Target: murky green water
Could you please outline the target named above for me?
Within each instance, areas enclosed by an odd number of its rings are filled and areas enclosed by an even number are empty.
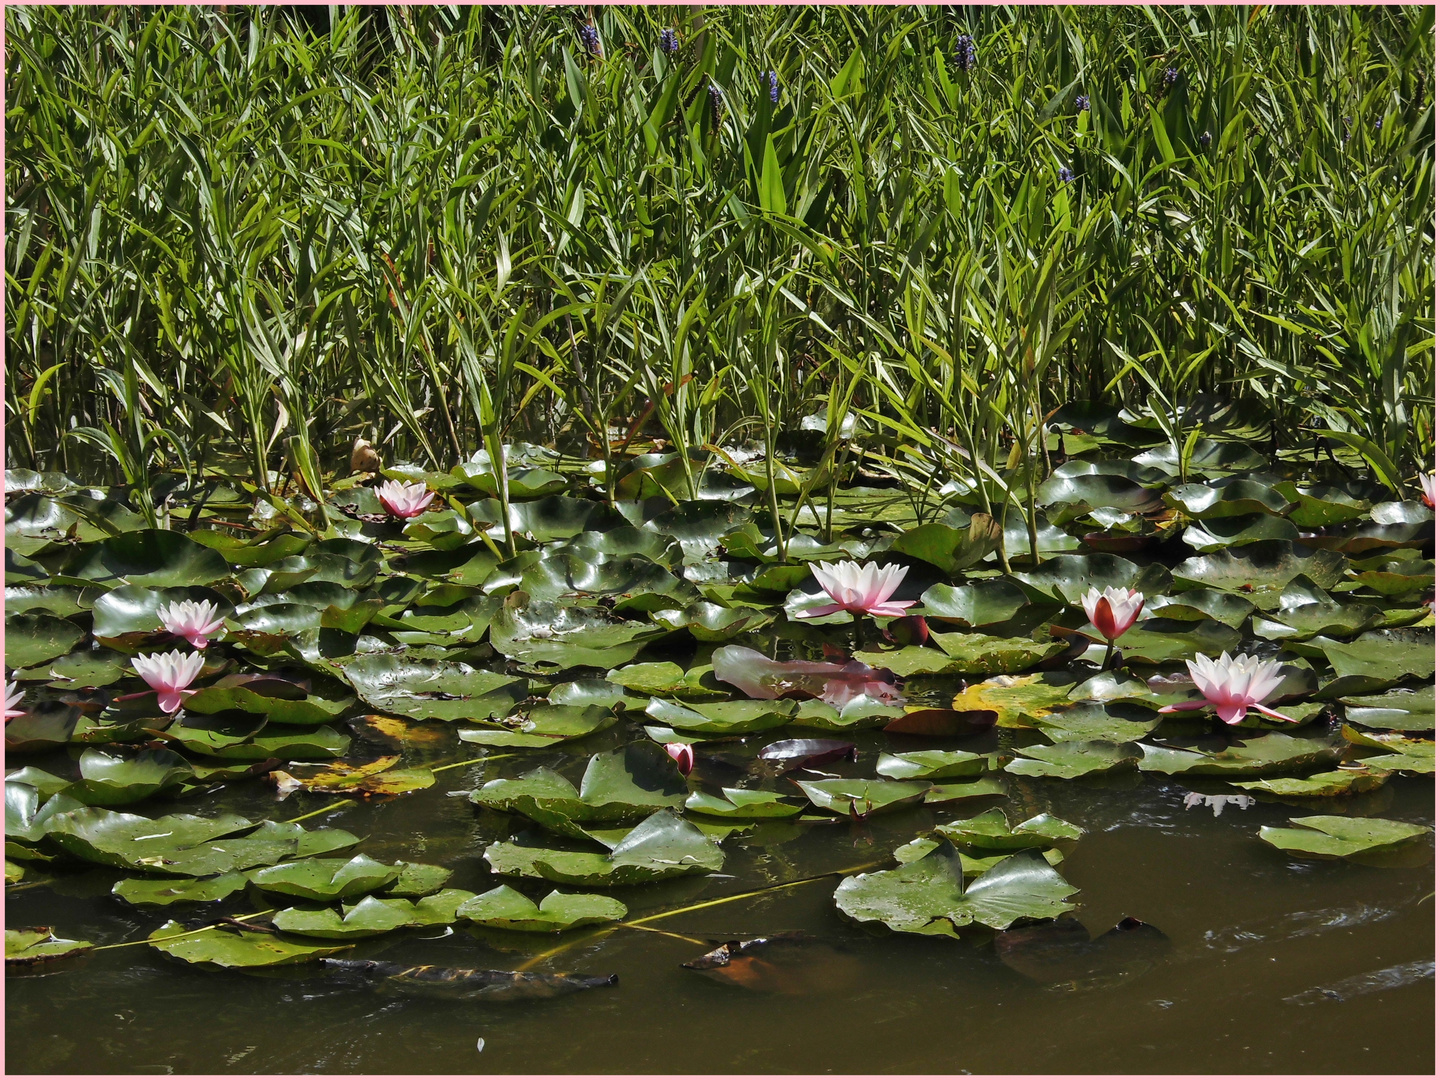
[[[1260,803],[1245,810],[1184,809],[1185,782],[1134,776],[1108,783],[1008,780],[1010,797],[878,816],[860,824],[774,825],[728,843],[725,874],[616,891],[633,917],[879,860],[930,827],[1000,803],[1012,815],[1050,810],[1088,830],[1061,868],[1079,891],[1077,916],[1094,936],[1132,915],[1165,932],[1171,948],[1131,958],[1130,977],[1059,989],[1042,987],[1002,962],[987,930],[953,940],[902,935],[873,936],[844,923],[833,909],[833,877],[649,924],[693,940],[630,929],[578,930],[560,939],[475,930],[401,932],[362,944],[345,955],[468,968],[514,968],[565,941],[580,943],[534,969],[619,975],[617,986],[548,1000],[495,1005],[383,996],[308,966],[255,975],[194,969],[142,945],[100,952],[45,973],[7,978],[7,1067],[10,1072],[352,1073],[1095,1072],[1432,1072],[1434,1064],[1434,981],[1414,965],[1434,960],[1434,868],[1428,841],[1406,867],[1292,859],[1255,838],[1258,826],[1331,809]],[[492,778],[535,767],[545,755],[530,754],[441,773],[436,788],[389,802],[348,808],[307,822],[343,826],[364,837],[362,849],[372,857],[422,859],[457,868],[449,886],[480,891],[498,884],[480,857],[485,844],[521,822],[480,810],[458,795]],[[108,893],[118,873],[92,870],[8,893],[8,926],[46,924],[99,943],[141,939],[168,916],[127,907]],[[761,991],[725,984],[681,966],[723,940],[805,930],[817,941],[779,954],[779,990]],[[284,820],[327,804],[326,796],[299,795],[277,804],[272,789],[255,783],[173,808],[203,814],[221,808]],[[1398,777],[1342,811],[1433,824],[1433,783]],[[848,775],[872,775],[877,751],[915,749],[916,740],[875,733],[862,736],[860,762],[832,767]],[[618,730],[550,756],[550,763],[577,775],[588,754],[623,737]],[[261,911],[259,897],[177,911],[194,926],[215,914]],[[949,744],[976,750],[995,746],[994,732]],[[1361,986],[1353,977],[1413,965]],[[526,882],[517,886],[538,899],[550,884]],[[444,748],[431,752],[435,763],[459,756]]]

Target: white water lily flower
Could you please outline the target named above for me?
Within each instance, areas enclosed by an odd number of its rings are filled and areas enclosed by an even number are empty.
[[[157,613],[168,632],[189,642],[194,648],[203,650],[207,645],[210,637],[223,627],[225,621],[218,617],[218,608],[212,601],[179,601],[158,607]]]
[[[1107,587],[1103,593],[1093,587],[1081,598],[1082,605],[1090,621],[1108,641],[1113,642],[1125,633],[1134,623],[1144,604],[1144,594],[1127,588]]]
[[[1214,705],[1220,718],[1227,724],[1239,724],[1251,707],[1273,718],[1293,723],[1292,718],[1262,704],[1283,682],[1282,666],[1279,662],[1242,654],[1232,658],[1223,651],[1218,659],[1214,660],[1197,653],[1194,661],[1185,661],[1195,685],[1205,697],[1205,701],[1181,703],[1164,707],[1159,711],[1163,713],[1202,708],[1207,704]]]
[[[1421,501],[1427,506],[1433,509],[1435,505],[1435,473],[1421,474],[1419,478],[1419,484],[1422,490]]]
[[[853,561],[842,561],[829,564],[812,563],[810,568],[820,585],[834,602],[801,612],[801,617],[818,617],[844,611],[859,615],[902,617],[906,608],[914,605],[916,601],[893,601],[889,599],[908,572],[908,567],[895,565],[881,567],[871,563],[863,565]]]
[[[25,710],[18,708],[24,697],[24,692],[19,687],[17,681],[6,681],[5,688],[4,720],[8,721],[24,714]]]
[[[423,483],[411,483],[388,480],[374,488],[380,501],[393,516],[406,519],[416,517],[426,510],[435,496]]]
[[[198,677],[204,664],[203,652],[186,653],[176,650],[163,654],[140,655],[134,658],[132,664],[136,671],[157,694],[159,707],[167,713],[174,713],[180,709],[183,698],[197,692],[185,689]]]

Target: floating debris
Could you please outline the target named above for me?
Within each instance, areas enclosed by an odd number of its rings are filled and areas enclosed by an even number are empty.
[[[580,991],[612,986],[618,984],[618,975],[543,974],[535,972],[452,968],[429,965],[407,965],[379,961],[321,958],[322,965],[346,975],[358,976],[372,982],[377,992],[402,995],[468,1001],[503,1002],[556,997]]]

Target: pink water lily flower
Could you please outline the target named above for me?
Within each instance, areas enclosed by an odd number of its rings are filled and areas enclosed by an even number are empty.
[[[1217,661],[1197,653],[1194,661],[1185,661],[1193,680],[1206,701],[1180,703],[1163,707],[1158,711],[1165,713],[1202,708],[1207,704],[1214,705],[1220,718],[1227,724],[1239,724],[1251,706],[1263,714],[1290,723],[1293,719],[1261,703],[1279,687],[1283,679],[1280,662],[1240,654],[1233,658],[1223,651]]]
[[[19,687],[17,682],[8,681],[5,685],[4,720],[8,721],[24,714],[25,710],[18,707],[24,699],[24,693]]]
[[[1135,622],[1144,604],[1144,594],[1127,588],[1107,587],[1103,593],[1093,587],[1080,599],[1088,619],[1108,641],[1113,642],[1127,632]]]
[[[863,676],[847,674],[827,681],[818,698],[839,711],[856,699],[867,698],[884,705],[898,704],[905,700],[903,694],[890,682],[882,678],[867,678]]]
[[[195,691],[186,689],[199,675],[204,663],[204,653],[186,653],[177,650],[163,654],[139,655],[131,661],[136,671],[157,694],[159,707],[168,714],[180,710],[183,698],[192,695]]]
[[[388,480],[374,488],[380,501],[392,515],[405,519],[413,518],[425,512],[436,494],[428,490],[425,484]]]
[[[674,742],[664,744],[664,749],[667,755],[675,761],[682,775],[688,776],[694,766],[694,752],[691,746],[685,743]]]
[[[1422,490],[1421,501],[1428,507],[1435,509],[1435,476],[1433,472],[1427,475],[1422,473],[1419,477],[1419,484]]]
[[[224,627],[224,620],[218,617],[218,608],[212,601],[179,601],[158,607],[157,611],[166,631],[189,642],[194,648],[203,650],[209,642],[209,637]]]
[[[820,585],[834,602],[800,612],[800,617],[818,617],[844,611],[857,615],[887,616],[902,617],[906,608],[914,605],[916,601],[893,601],[889,599],[908,572],[908,567],[895,565],[881,567],[871,563],[863,565],[853,561],[843,561],[830,564],[811,563],[811,570]]]

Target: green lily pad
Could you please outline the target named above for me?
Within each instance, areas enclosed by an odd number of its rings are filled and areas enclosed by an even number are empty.
[[[972,779],[962,783],[934,784],[926,790],[923,800],[924,805],[943,804],[973,798],[1006,794],[1006,789],[1000,781],[993,778],[986,777],[979,779]]]
[[[1322,696],[1333,697],[1372,692],[1390,687],[1408,677],[1430,679],[1435,673],[1435,634],[1433,629],[1402,628],[1367,631],[1347,644],[1322,637],[1315,638],[1312,643],[1320,648],[1334,669],[1338,680],[1322,689]]]
[[[802,806],[784,801],[782,797],[772,792],[731,788],[722,788],[722,795],[718,797],[701,791],[692,792],[683,804],[687,810],[709,816],[728,819],[753,820],[785,818],[797,816],[804,810]]]
[[[898,754],[881,753],[875,769],[880,776],[898,780],[923,779],[932,780],[945,778],[978,776],[986,771],[998,769],[1001,764],[1000,754],[978,754],[960,750],[930,750]]]
[[[1261,780],[1232,782],[1231,786],[1249,791],[1257,791],[1283,798],[1333,798],[1369,792],[1382,786],[1392,773],[1384,770],[1363,767],[1332,770],[1301,778],[1284,777]]]
[[[90,609],[98,595],[104,595],[101,590],[94,588],[84,589],[72,586],[7,586],[5,590],[4,609],[9,616],[25,613],[44,613],[63,618]]]
[[[383,895],[391,897],[422,897],[439,891],[454,873],[451,869],[437,865],[402,861],[400,875],[393,883],[383,890]]]
[[[1016,775],[1070,779],[1099,774],[1134,765],[1141,757],[1141,749],[1134,744],[1121,744],[1098,740],[1059,741],[1053,745],[1039,745],[1016,748],[1017,757],[1005,767],[1005,771]]]
[[[54,961],[88,952],[95,947],[90,941],[64,939],[55,936],[48,926],[35,928],[13,929],[7,928],[5,932],[5,959],[7,965],[25,966]]]
[[[593,894],[564,894],[555,889],[537,904],[509,886],[502,885],[461,904],[457,916],[489,927],[526,932],[561,932],[575,927],[622,920],[629,912],[624,904],[609,897]]]
[[[608,710],[621,709],[640,711],[644,709],[647,699],[627,694],[625,687],[608,679],[590,678],[555,684],[550,690],[546,698],[552,705],[570,708],[600,707]],[[678,673],[681,669],[676,665],[671,665]]]
[[[1040,814],[1011,827],[1002,808],[994,808],[980,815],[937,827],[936,831],[962,849],[1000,850],[1000,851],[1052,847],[1059,843],[1077,840],[1084,834],[1084,829],[1048,814]]]
[[[314,938],[344,940],[376,936],[399,928],[443,925],[455,921],[457,907],[474,897],[473,893],[462,890],[448,890],[418,901],[367,896],[355,904],[343,906],[343,913],[330,908],[288,908],[278,912],[272,918],[273,925],[283,932]]]
[[[1343,737],[1353,745],[1386,751],[1383,755],[1361,758],[1367,767],[1379,769],[1400,770],[1434,775],[1436,769],[1434,740],[1413,738],[1403,734],[1362,732],[1346,724],[1341,729]]]
[[[1300,543],[1286,540],[1268,540],[1185,559],[1174,569],[1174,577],[1178,587],[1200,586],[1229,591],[1260,593],[1279,590],[1296,577],[1304,575],[1321,588],[1332,589],[1341,579],[1345,563],[1344,556],[1332,551],[1309,548]]]
[[[12,668],[29,668],[65,655],[85,636],[83,631],[69,620],[46,614],[8,615],[5,621],[5,663]]]
[[[378,891],[398,880],[402,866],[382,864],[362,854],[348,860],[339,858],[310,858],[249,871],[247,878],[263,890],[313,901],[326,902],[352,898]]]
[[[77,650],[28,670],[18,670],[12,673],[17,680],[45,679],[52,688],[62,689],[109,686],[123,678],[134,675],[130,656],[107,648],[87,648],[83,643]]]
[[[175,903],[208,902],[224,899],[245,886],[247,881],[244,873],[230,872],[215,877],[194,879],[154,878],[127,878],[116,882],[112,889],[113,895],[135,906],[168,906]]]
[[[1114,474],[1065,472],[1064,466],[1040,485],[1036,493],[1037,504],[1046,507],[1052,521],[1061,524],[1101,508],[1127,514],[1152,514],[1162,507],[1157,493],[1124,476]]]
[[[1317,764],[1338,761],[1339,749],[1323,739],[1307,739],[1275,732],[1269,732],[1256,738],[1244,740],[1219,751],[1205,752],[1174,746],[1141,745],[1143,757],[1138,766],[1142,772],[1158,772],[1168,774],[1254,776],[1295,771]]]
[[[883,727],[889,722],[906,715],[906,710],[900,706],[886,704],[868,696],[851,698],[838,708],[824,701],[816,699],[800,702],[792,721],[795,726],[830,731],[848,731]]]
[[[1195,550],[1205,553],[1227,550],[1232,547],[1266,541],[1287,541],[1300,539],[1300,530],[1289,520],[1265,512],[1234,517],[1212,518],[1201,524],[1193,524],[1186,528],[1182,536],[1182,541]]]
[[[1433,561],[1420,559],[1399,560],[1388,556],[1381,556],[1369,559],[1352,561],[1351,570],[1358,582],[1383,596],[1404,596],[1435,585],[1435,569]]]
[[[816,781],[795,781],[813,805],[839,814],[862,817],[878,812],[920,802],[930,787],[928,783],[913,781],[853,779],[836,779]]]
[[[998,579],[987,579],[960,586],[941,584],[933,585],[922,594],[921,600],[926,618],[955,622],[971,628],[1003,623],[1013,618],[1032,601],[1016,583]]]
[[[171,725],[165,730],[166,737],[192,752],[233,760],[262,760],[273,757],[296,760],[325,760],[343,757],[350,745],[351,738],[327,726],[304,731],[256,734],[253,722],[239,724],[189,716]]]
[[[743,700],[714,702],[701,702],[685,705],[653,697],[645,710],[648,716],[675,729],[696,734],[723,735],[743,734],[773,729],[789,723],[798,709],[797,702],[784,700],[766,701]]]
[[[1429,731],[1435,729],[1436,706],[1434,684],[1414,690],[1394,690],[1383,694],[1349,696],[1339,699],[1345,706],[1345,715],[1349,722],[1371,728],[1405,731]]]
[[[471,801],[495,810],[522,814],[557,832],[578,838],[588,836],[581,824],[632,820],[661,807],[682,807],[688,790],[672,760],[655,743],[637,742],[618,750],[592,756],[578,790],[564,777],[546,768],[537,769],[518,779],[494,779],[470,794]]]
[[[974,513],[963,530],[941,522],[929,523],[907,531],[893,541],[888,550],[893,553],[908,555],[931,564],[947,574],[953,574],[965,568],[977,565],[989,554],[997,549],[1000,539],[1000,529],[997,523],[985,513]]]
[[[1168,505],[1183,512],[1192,518],[1207,519],[1257,515],[1284,515],[1292,508],[1291,501],[1276,488],[1268,484],[1245,478],[1225,478],[1206,484],[1187,484],[1176,487],[1164,493],[1162,499]]]
[[[461,741],[482,745],[524,747],[529,748],[555,745],[560,742],[584,737],[607,729],[616,723],[617,717],[613,710],[597,705],[581,706],[552,704],[534,706],[527,713],[502,720],[503,727],[473,727],[461,729],[458,734]]]
[[[719,871],[723,865],[724,853],[693,824],[685,821],[669,810],[660,810],[637,826],[607,854],[565,851],[498,843],[487,846],[484,857],[496,874],[544,878],[562,884],[621,886],[665,879],[681,875]]]
[[[81,780],[66,787],[65,794],[88,806],[121,806],[141,801],[163,791],[174,789],[194,775],[191,765],[182,757],[167,749],[146,749],[132,757],[122,757],[91,747],[82,752],[79,762]]]
[[[223,968],[251,968],[277,966],[304,962],[341,951],[349,946],[328,946],[290,941],[273,934],[244,930],[238,933],[217,928],[189,932],[179,923],[172,920],[155,930],[147,939],[153,947],[175,958],[191,963],[214,965]]]
[[[463,663],[424,660],[408,656],[369,653],[355,655],[341,665],[341,671],[363,700],[373,708],[394,715],[443,720],[476,719],[508,715],[529,690],[526,680],[475,668]]]
[[[1283,595],[1281,605],[1267,617],[1257,615],[1253,621],[1253,632],[1256,637],[1284,641],[1304,641],[1319,635],[1334,638],[1352,636],[1381,622],[1384,614],[1380,609],[1369,604],[1336,602],[1328,597],[1307,602],[1287,604]],[[1308,597],[1295,598],[1303,601]]]
[[[1005,929],[1021,918],[1051,919],[1075,906],[1065,901],[1077,890],[1063,879],[1038,851],[1023,851],[1001,860],[965,889],[959,855],[947,840],[926,855],[895,870],[856,875],[843,880],[834,894],[838,910],[857,923],[882,923],[895,931],[956,937],[956,928],[977,922],[995,929]]]
[[[1148,734],[1159,725],[1160,719],[1151,708],[1120,703],[1082,702],[1073,706],[1027,717],[1055,743],[1097,741],[1116,744],[1133,742]]]
[[[774,614],[753,608],[730,608],[707,602],[699,602],[682,609],[665,609],[652,612],[651,617],[653,621],[669,630],[684,630],[698,641],[706,642],[725,641],[744,633],[760,629],[774,621]]]
[[[911,645],[891,652],[875,649],[858,651],[854,657],[873,666],[884,667],[902,677],[926,673],[976,675],[997,675],[1021,673],[1064,651],[1067,646],[1063,641],[1036,641],[1026,638],[994,637],[977,633],[952,633],[932,632],[930,638],[943,650],[943,655],[930,648]]]
[[[598,609],[531,601],[525,591],[510,593],[491,625],[491,644],[503,655],[527,664],[548,663],[567,668],[584,666],[608,669],[632,660],[646,644],[669,633],[665,628],[651,624],[611,619]]]
[[[183,534],[167,530],[142,529],[77,546],[54,565],[54,576],[62,583],[95,583],[113,586],[130,585],[162,588],[207,585],[230,576],[230,566],[220,554]]]
[[[1167,591],[1171,583],[1171,575],[1163,566],[1156,564],[1144,567],[1115,555],[1101,553],[1085,555],[1060,555],[1046,560],[1032,571],[1014,573],[1014,578],[1047,596],[1053,597],[1071,605],[1079,605],[1082,596],[1092,587],[1103,590],[1109,587],[1137,589],[1149,595]]]
[[[1433,831],[1429,827],[1379,818],[1354,818],[1324,815],[1289,819],[1292,823],[1303,827],[1296,829],[1262,826],[1258,834],[1263,841],[1292,854],[1326,857],[1344,857],[1391,848],[1417,839]]]
[[[1237,629],[1255,609],[1254,605],[1240,595],[1215,589],[1193,588],[1174,596],[1161,596],[1147,597],[1143,619],[1158,617],[1166,619],[1196,621],[1211,619]]]
[[[48,823],[46,836],[72,854],[89,861],[126,869],[170,873],[169,867],[191,850],[252,827],[252,822],[235,814],[222,814],[210,819],[186,814],[170,815],[154,819],[97,808],[87,808],[54,815]],[[225,865],[219,872],[235,868]],[[208,876],[201,873],[187,876]]]
[[[679,697],[687,700],[727,698],[734,690],[717,682],[710,665],[700,665],[686,669],[670,661],[633,663],[610,671],[605,676],[609,682],[624,689],[655,696]],[[642,700],[638,705],[625,707],[643,709],[646,703]]]
[[[1118,645],[1128,661],[1156,664],[1193,657],[1197,652],[1212,655],[1234,651],[1243,639],[1240,631],[1213,620],[1189,621],[1162,619],[1152,619],[1134,626],[1119,640]]]
[[[1339,488],[1321,485],[1302,485],[1282,480],[1274,485],[1274,490],[1294,504],[1288,515],[1295,524],[1306,529],[1338,524],[1364,517],[1372,505],[1366,500],[1358,498]]]

